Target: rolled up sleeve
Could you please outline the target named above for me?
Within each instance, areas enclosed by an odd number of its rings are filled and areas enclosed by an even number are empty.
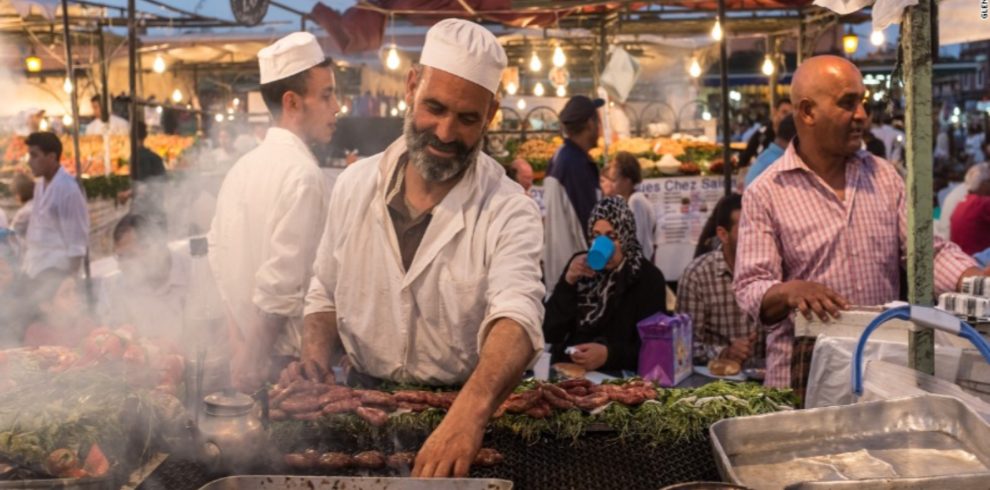
[[[540,259],[543,249],[543,233],[540,214],[536,204],[529,198],[521,194],[517,197],[513,196],[494,218],[487,237],[488,247],[492,252],[488,272],[487,311],[478,334],[477,343],[480,352],[489,333],[497,321],[504,318],[515,321],[524,329],[530,340],[534,352],[541,352],[544,347],[542,328],[544,309],[542,301],[546,290],[541,280]]]
[[[770,288],[782,282],[782,259],[767,196],[757,187],[747,191],[744,195],[739,227],[739,235],[733,284],[738,304],[745,314],[761,324],[761,306],[765,295]],[[766,326],[773,329],[782,323]]]
[[[269,257],[262,264],[255,276],[255,289],[252,301],[259,309],[267,313],[288,317],[297,317],[303,315],[304,299],[309,287],[316,250],[325,224],[326,206],[322,181],[303,178],[294,186],[287,186],[290,190],[286,192],[278,206],[273,234],[270,239]]]

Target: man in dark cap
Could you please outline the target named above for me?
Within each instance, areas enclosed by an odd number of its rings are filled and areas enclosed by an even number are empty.
[[[550,163],[544,182],[544,201],[546,209],[544,265],[544,278],[548,292],[552,291],[570,259],[575,253],[585,250],[587,241],[583,231],[592,210],[598,199],[599,189],[599,168],[589,155],[589,151],[597,146],[601,125],[597,110],[604,105],[604,101],[580,95],[571,98],[560,113],[560,120],[565,136],[564,144],[556,151]]]

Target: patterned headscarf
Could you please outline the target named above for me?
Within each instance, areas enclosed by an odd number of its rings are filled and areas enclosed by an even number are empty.
[[[636,237],[636,225],[634,215],[622,197],[608,197],[600,202],[592,210],[587,227],[587,235],[591,237],[594,224],[599,220],[605,220],[611,224],[621,245],[624,260],[613,270],[602,270],[593,277],[580,280],[577,285],[578,297],[579,328],[593,328],[609,313],[616,300],[638,276],[646,260],[641,251],[640,245]]]

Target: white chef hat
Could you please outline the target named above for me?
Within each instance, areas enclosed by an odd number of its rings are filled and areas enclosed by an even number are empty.
[[[258,54],[260,73],[260,83],[265,84],[286,78],[304,71],[325,61],[326,57],[317,39],[313,34],[306,32],[294,32],[261,49]]]
[[[427,32],[420,60],[420,64],[444,71],[480,85],[494,94],[498,89],[502,73],[507,65],[507,55],[494,35],[484,27],[470,21],[459,19],[446,19],[437,23]]]

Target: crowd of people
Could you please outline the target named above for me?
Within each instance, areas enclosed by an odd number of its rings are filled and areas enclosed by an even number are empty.
[[[600,137],[602,100],[572,96],[560,114],[565,140],[551,160],[544,182],[544,214],[528,195],[534,171],[522,160],[507,169],[481,151],[486,131],[499,108],[498,89],[508,58],[493,34],[475,23],[447,18],[429,29],[420,60],[407,74],[403,134],[382,153],[351,164],[330,187],[312,150],[332,141],[339,109],[333,67],[313,35],[299,31],[259,51],[261,93],[273,121],[257,147],[238,157],[223,179],[204,249],[224,320],[232,384],[252,393],[297,358],[327,367],[344,366],[348,381],[372,387],[383,382],[463,386],[457,399],[417,456],[413,473],[418,476],[464,475],[481,443],[486,422],[548,345],[551,360],[616,374],[638,371],[640,345],[636,322],[657,313],[685,313],[693,320],[695,360],[766,358],[768,386],[800,388],[814,339],[794,339],[794,314],[837,319],[849,305],[879,305],[899,298],[908,237],[905,187],[896,158],[899,139],[879,127],[870,132],[862,77],[853,63],[835,56],[810,57],[794,73],[790,98],[777,102],[769,124],[746,135],[752,147],[743,193],[726,196],[716,206],[696,257],[680,278],[673,309],[664,275],[655,264],[656,214],[638,187],[643,177],[636,157],[620,152],[602,169],[589,155]],[[87,247],[89,220],[80,186],[60,167],[61,143],[52,133],[33,133],[27,140],[35,186],[19,185],[18,196],[31,207],[25,233],[14,218],[13,247],[0,256],[0,291],[24,290],[13,282],[30,280],[33,309],[14,341],[25,345],[72,344],[98,323],[132,323],[181,343],[185,333],[174,325],[193,298],[189,257],[167,246],[158,192],[137,186],[131,213],[117,224],[112,237],[120,274],[101,285],[97,299],[76,280]],[[984,162],[967,172],[964,190],[947,192],[951,240],[935,237],[936,292],[956,291],[963,277],[989,274],[973,257],[990,246],[990,172]],[[134,171],[143,178],[161,177],[161,160],[143,149]],[[217,149],[229,158],[237,146],[228,140]]]

